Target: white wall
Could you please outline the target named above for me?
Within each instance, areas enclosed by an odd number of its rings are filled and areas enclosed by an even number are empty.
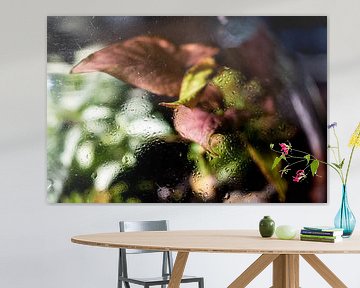
[[[116,287],[116,250],[79,246],[70,243],[70,236],[77,234],[117,230],[117,220],[122,219],[155,219],[166,218],[171,221],[172,229],[223,229],[256,228],[259,219],[264,215],[272,215],[278,224],[287,223],[294,225],[331,223],[340,203],[340,184],[335,174],[331,175],[329,204],[317,205],[108,205],[48,205],[45,200],[46,170],[45,153],[46,97],[45,93],[46,45],[46,15],[184,15],[329,15],[330,72],[329,77],[330,121],[338,121],[340,136],[346,144],[356,122],[360,121],[360,44],[359,35],[360,19],[359,14],[360,2],[356,0],[331,1],[325,0],[311,1],[268,1],[255,0],[219,1],[216,6],[208,1],[142,1],[101,0],[92,5],[90,1],[59,0],[55,1],[13,1],[1,3],[0,32],[0,203],[0,287],[19,288]],[[191,254],[186,272],[205,276],[207,288],[225,288],[256,256],[251,255]],[[360,279],[357,274],[360,255],[340,255],[336,256],[321,256],[350,287],[360,287]],[[355,213],[360,221],[360,151],[357,152],[349,185],[350,202]],[[303,261],[301,267],[301,287],[328,287]],[[269,287],[271,272],[268,268],[250,287]],[[137,262],[138,267],[147,263]]]

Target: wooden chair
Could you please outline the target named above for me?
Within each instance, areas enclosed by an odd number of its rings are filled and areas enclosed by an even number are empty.
[[[160,286],[164,288],[169,282],[172,271],[173,263],[172,254],[168,251],[164,252],[158,251],[141,250],[129,249],[119,249],[118,282],[118,288],[122,288],[123,283],[126,288],[130,288],[130,283],[140,285],[145,288],[149,288],[151,286]],[[144,253],[163,253],[162,268],[162,275],[159,277],[144,278],[134,277],[129,277],[127,266],[127,254],[141,254]],[[120,221],[120,232],[149,231],[168,231],[168,222],[165,220],[160,220],[158,221]],[[185,276],[182,277],[181,283],[198,283],[198,288],[204,288],[204,281],[203,277]]]

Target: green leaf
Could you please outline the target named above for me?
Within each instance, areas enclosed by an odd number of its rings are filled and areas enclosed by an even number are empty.
[[[334,162],[330,163],[339,169],[342,169],[344,164],[345,159],[344,158],[340,164]]]
[[[277,165],[278,167],[278,165],[281,161],[283,159],[282,156],[283,155],[280,156],[275,158],[273,162],[271,170],[272,169],[273,170]]]
[[[281,159],[286,161],[286,156],[283,154],[281,154],[280,156],[280,160]]]
[[[278,197],[280,202],[284,202],[286,198],[287,183],[281,176],[279,170],[273,170],[274,167],[275,169],[274,163],[272,169],[270,166],[273,158],[272,153],[265,154],[258,151],[253,147],[249,143],[246,147],[251,157],[263,174],[267,181],[273,185],[278,193]],[[274,162],[277,161],[279,165],[282,158],[277,156],[278,160],[275,159]]]
[[[273,149],[274,148],[274,144],[272,142],[270,145],[270,149]]]
[[[338,164],[334,162],[331,163],[331,164],[338,168],[339,170],[340,168],[339,164]]]
[[[209,77],[213,74],[216,64],[213,58],[205,58],[197,64],[191,67],[186,73],[182,82],[179,99],[181,101],[184,103],[195,97],[199,91],[205,87],[208,82]]]
[[[341,170],[342,169],[345,161],[345,159],[343,159],[340,164],[339,166]]]
[[[245,90],[246,80],[245,76],[241,73],[237,71],[227,67],[223,67],[223,69],[218,72],[210,82],[221,91],[226,107],[232,107],[237,109],[241,109],[245,108]]]
[[[305,155],[304,157],[307,161],[307,165],[310,161],[310,157],[312,157],[308,154],[309,155]]]
[[[319,165],[319,161],[316,159],[312,161],[310,165],[311,173],[312,171],[312,176],[315,176],[317,172]]]
[[[336,167],[336,168],[341,169],[341,165],[338,164],[334,162],[330,163]]]
[[[215,59],[211,58],[205,58],[197,64],[193,66],[186,72],[182,81],[180,92],[179,100],[169,103],[161,103],[161,105],[166,107],[175,108],[181,105],[189,107],[195,106],[199,92],[203,90],[208,83],[209,79],[213,74],[216,67]]]

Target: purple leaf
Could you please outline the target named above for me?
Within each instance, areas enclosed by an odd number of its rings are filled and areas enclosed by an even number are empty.
[[[208,46],[198,43],[192,43],[188,44],[185,44],[180,46],[180,51],[177,57],[180,58],[181,62],[185,64],[186,67],[190,67],[196,64],[202,59],[214,56],[214,55],[218,54],[219,50],[219,49],[214,47]]]
[[[71,73],[79,73],[99,71],[107,73],[123,81],[156,94],[171,96],[177,96],[179,93],[182,79],[187,68],[201,60],[202,58],[212,56],[218,52],[218,49],[198,44],[189,44],[178,47],[166,40],[158,37],[143,36],[139,36],[131,39],[112,44],[90,55],[84,59],[71,70]]]
[[[175,127],[179,134],[186,139],[193,141],[199,144],[205,148],[209,150],[209,141],[211,136],[220,125],[221,123],[221,117],[207,112],[202,110],[198,108],[189,108],[185,106],[181,105],[175,110],[174,117],[174,121]]]

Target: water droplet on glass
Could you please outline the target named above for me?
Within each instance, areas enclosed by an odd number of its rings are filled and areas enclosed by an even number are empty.
[[[165,200],[170,197],[171,193],[171,189],[166,187],[159,187],[157,190],[158,197],[163,200]]]
[[[54,181],[52,179],[48,179],[48,183],[47,188],[48,191],[52,191],[54,189],[53,185],[54,187]]]

